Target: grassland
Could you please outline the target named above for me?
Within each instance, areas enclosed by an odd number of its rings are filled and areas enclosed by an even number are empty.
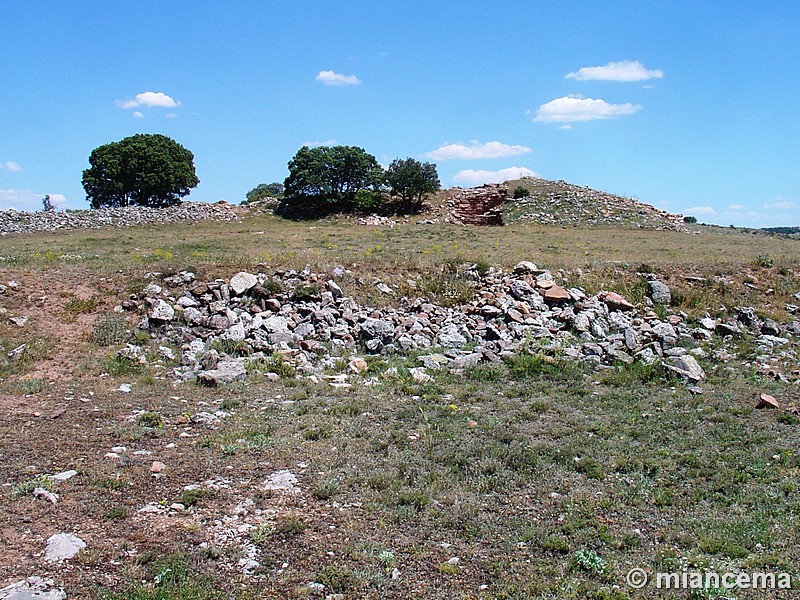
[[[276,382],[258,380],[210,390],[190,384],[173,384],[159,367],[115,371],[112,357],[122,340],[111,308],[146,284],[146,273],[193,269],[203,277],[229,277],[238,269],[312,268],[321,272],[341,263],[365,281],[350,291],[365,301],[392,302],[374,291],[373,277],[394,283],[439,271],[455,259],[508,268],[524,258],[561,274],[571,285],[620,291],[633,300],[642,299],[640,270],[653,270],[674,288],[675,310],[698,315],[744,304],[785,321],[785,305],[800,288],[799,241],[713,229],[698,234],[620,229],[569,229],[522,225],[493,229],[403,223],[392,229],[358,226],[344,221],[292,223],[265,216],[234,223],[70,232],[0,238],[0,283],[15,278],[22,286],[0,297],[9,314],[30,316],[25,328],[0,323],[2,355],[26,343],[26,360],[2,363],[0,450],[0,583],[36,574],[49,574],[75,598],[161,599],[338,597],[343,598],[594,598],[689,597],[688,593],[629,588],[624,581],[628,569],[800,572],[800,472],[797,386],[759,376],[746,353],[726,364],[705,364],[709,377],[700,396],[661,373],[630,366],[589,374],[568,363],[553,365],[523,359],[472,368],[463,377],[441,372],[424,384],[403,375],[414,356],[371,358],[369,370],[347,390],[286,376]],[[41,563],[44,539],[62,530],[79,534],[89,547],[61,568]],[[294,493],[264,489],[264,479],[284,469],[299,479]],[[693,591],[691,597],[765,597],[751,592],[710,589]],[[29,490],[44,483],[61,496],[56,506],[32,498]],[[754,410],[760,392],[778,397],[786,411]],[[43,476],[71,468],[80,475],[58,484]],[[259,564],[246,576],[238,564],[250,552]],[[223,410],[220,420],[202,423],[192,415]],[[104,457],[114,446],[127,447],[120,460]],[[401,376],[368,381],[393,366]],[[167,465],[159,478],[149,472],[153,460]],[[169,512],[169,505],[181,501],[187,510]],[[117,391],[121,383],[132,383],[131,393]],[[794,597],[791,589],[768,597]]]

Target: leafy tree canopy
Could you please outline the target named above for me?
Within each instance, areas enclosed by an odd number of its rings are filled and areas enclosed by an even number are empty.
[[[420,210],[426,195],[438,191],[441,186],[435,164],[423,163],[412,158],[395,159],[388,168],[386,174],[386,182],[391,187],[392,195],[399,196],[404,209],[409,210]]]
[[[265,183],[260,184],[248,192],[244,203],[249,203],[259,201],[268,198],[281,198],[284,194],[284,185],[281,183],[274,182],[276,183],[265,184]]]
[[[359,190],[381,187],[383,172],[375,157],[361,148],[352,146],[327,146],[311,148],[304,146],[296,154],[289,163],[289,176],[285,181],[285,196],[291,200],[309,200],[343,206],[351,203]]]
[[[82,182],[92,208],[138,205],[154,207],[165,207],[179,203],[181,198],[200,183],[195,172],[192,153],[171,138],[158,134],[138,134],[99,147],[93,150],[89,158],[90,168],[83,171]]]

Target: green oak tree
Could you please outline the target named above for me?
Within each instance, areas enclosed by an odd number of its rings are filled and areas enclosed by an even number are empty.
[[[423,202],[426,196],[439,190],[441,186],[437,171],[436,165],[429,163],[423,163],[412,158],[396,159],[391,163],[386,172],[386,182],[391,188],[391,195],[400,197],[402,211],[417,211],[421,210]]]
[[[160,134],[138,134],[100,146],[92,151],[89,158],[90,168],[83,171],[82,183],[92,208],[129,206],[136,205],[155,207],[164,207],[178,204],[181,198],[200,183],[195,172],[193,154],[171,138]]]
[[[350,208],[359,190],[380,188],[383,178],[383,171],[375,157],[361,148],[353,146],[326,146],[310,148],[304,145],[295,155],[289,163],[289,175],[285,181],[285,202],[290,205],[304,204],[308,207],[319,207],[329,209],[333,206],[342,209]]]

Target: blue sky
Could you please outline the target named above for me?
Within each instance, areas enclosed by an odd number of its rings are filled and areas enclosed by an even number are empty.
[[[383,163],[409,156],[436,163],[443,186],[468,186],[522,172],[606,190],[721,225],[760,226],[800,225],[800,1],[636,1],[354,2],[247,2],[157,1],[122,2],[2,0],[0,10],[0,208],[39,210],[43,194],[50,194],[61,207],[87,207],[80,176],[94,147],[138,133],[163,133],[192,150],[200,183],[189,200],[238,202],[258,183],[284,180],[291,157],[304,144],[361,145]]]

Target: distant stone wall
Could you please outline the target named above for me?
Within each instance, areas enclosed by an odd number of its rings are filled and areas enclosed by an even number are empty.
[[[124,227],[141,225],[192,222],[210,219],[221,221],[232,221],[240,219],[238,207],[221,201],[213,204],[198,202],[184,202],[168,208],[155,208],[136,206],[90,210],[24,212],[12,210],[0,211],[0,235],[41,232],[83,228]]]
[[[507,187],[502,184],[489,184],[478,187],[467,189],[455,188],[449,200],[449,220],[456,223],[471,225],[491,225],[498,226],[503,224],[501,210],[507,196]]]

